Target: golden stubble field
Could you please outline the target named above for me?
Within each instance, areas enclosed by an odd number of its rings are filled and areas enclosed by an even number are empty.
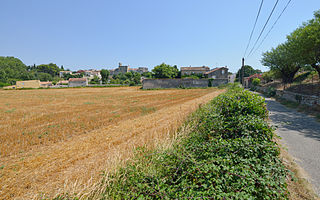
[[[207,102],[222,92],[214,88],[204,89],[172,90],[156,90],[144,91],[136,87],[124,87],[120,88],[81,88],[67,89],[0,91],[0,199],[38,199],[45,195],[51,197],[60,193],[77,193],[82,194],[92,191],[94,186],[101,178],[102,171],[107,172],[115,167],[121,161],[129,159],[134,149],[139,146],[144,145],[151,147],[168,138],[182,123],[190,113],[197,109],[199,105]]]

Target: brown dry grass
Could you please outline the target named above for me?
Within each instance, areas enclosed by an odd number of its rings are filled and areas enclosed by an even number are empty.
[[[101,177],[99,173],[104,170],[108,171],[114,168],[116,164],[130,158],[134,148],[143,145],[153,146],[158,142],[165,139],[180,126],[187,116],[197,108],[200,104],[205,103],[221,92],[214,89],[166,90],[142,91],[137,88],[128,87],[124,88],[86,88],[51,90],[0,91],[0,155],[0,199],[22,199],[39,198],[43,195],[52,196],[58,193],[77,193],[84,194],[92,191]]]

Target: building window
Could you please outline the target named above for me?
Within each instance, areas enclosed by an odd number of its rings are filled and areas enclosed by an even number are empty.
[[[222,70],[222,74],[226,73],[224,72],[226,71]]]

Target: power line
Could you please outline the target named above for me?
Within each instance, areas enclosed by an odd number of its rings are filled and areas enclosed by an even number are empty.
[[[280,0],[277,0],[267,20],[264,26],[263,27],[263,28],[260,33],[259,36],[254,44],[247,57],[249,57],[251,54],[256,45],[264,31],[266,26],[267,26],[268,23],[277,5],[279,1]]]
[[[267,37],[270,33],[271,31],[274,27],[278,21],[281,17],[284,12],[285,11],[292,0],[289,0],[279,16],[278,17],[270,29],[261,42],[258,46],[253,52],[253,54],[258,50]]]
[[[254,30],[256,26],[257,21],[259,17],[260,13],[264,0],[262,0],[260,4],[260,6],[257,14],[253,28],[251,32],[247,46],[245,50],[244,56],[243,56],[244,58],[246,54],[252,38],[252,36],[254,32]]]

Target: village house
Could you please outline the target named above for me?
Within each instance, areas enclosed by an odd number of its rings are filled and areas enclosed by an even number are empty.
[[[204,74],[209,71],[210,71],[210,68],[206,66],[201,66],[203,67],[182,67],[180,68],[181,72],[181,76],[187,75],[200,74]]]
[[[136,72],[141,74],[145,72],[148,72],[148,68],[146,67],[140,67],[136,68],[129,68],[128,71],[131,72]]]
[[[146,67],[130,68],[130,66],[128,65],[122,65],[122,63],[119,63],[119,64],[118,68],[109,70],[110,74],[110,76],[119,74],[119,73],[136,72],[141,74],[145,72],[148,72],[148,68]]]
[[[88,86],[88,79],[86,78],[69,78],[69,87],[81,87]]]
[[[263,84],[264,81],[262,77],[262,74],[254,74],[248,77],[244,77],[244,87],[247,88],[251,87],[252,85],[252,80],[256,78],[259,78]]]
[[[228,68],[226,67],[219,67],[221,68],[216,68],[211,70],[207,72],[205,72],[205,76],[208,78],[219,79],[228,79]]]
[[[72,71],[60,71],[59,73],[59,77],[62,78],[64,77],[64,74],[71,74],[72,76]]]
[[[100,80],[102,77],[100,73],[100,70],[95,70],[91,69],[89,70],[84,70],[84,76],[88,78],[90,80],[94,79],[95,76],[99,78]]]

